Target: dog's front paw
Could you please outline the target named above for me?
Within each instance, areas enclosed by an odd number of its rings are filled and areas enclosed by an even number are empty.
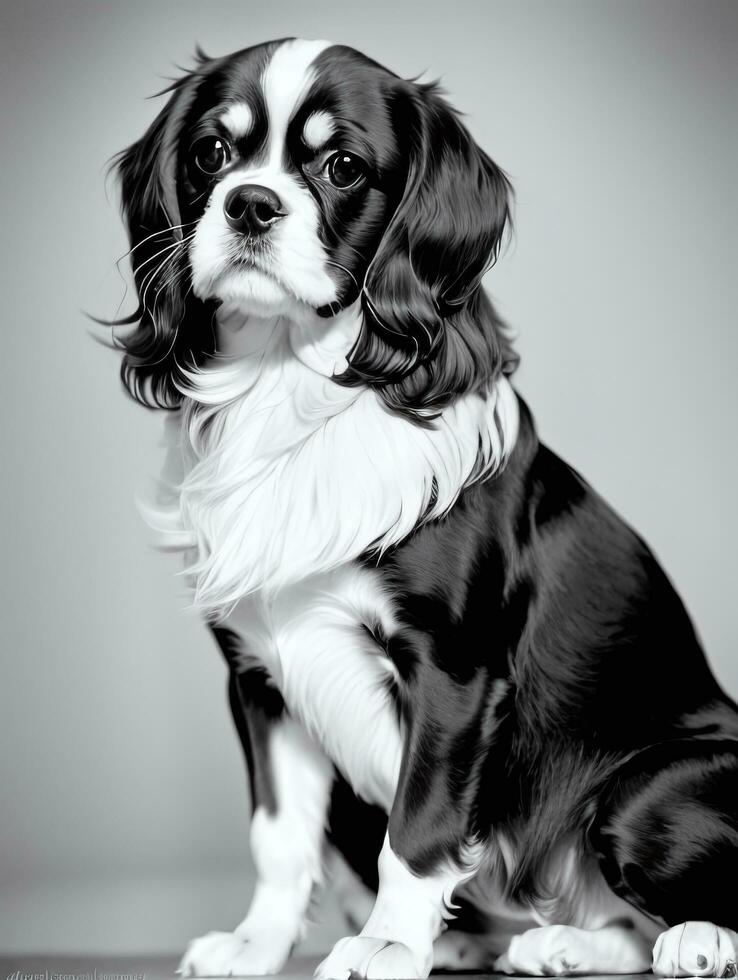
[[[689,976],[704,977],[733,977],[737,976],[738,950],[738,937],[736,933],[708,922],[691,921],[671,928],[659,936],[653,950],[653,972],[656,976],[681,977]]]
[[[384,939],[362,936],[340,939],[329,955],[318,967],[315,973],[316,980],[346,980],[353,975],[363,978],[382,978],[382,980],[414,980],[427,977],[432,965],[432,953],[419,956],[404,944]]]
[[[292,940],[270,934],[264,934],[250,938],[241,938],[233,933],[211,932],[190,942],[177,970],[183,977],[263,976],[278,973],[283,967],[291,951]]]

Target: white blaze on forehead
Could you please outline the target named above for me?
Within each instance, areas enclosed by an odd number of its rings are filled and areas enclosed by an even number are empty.
[[[312,41],[298,39],[284,42],[275,52],[262,75],[262,83],[269,123],[269,164],[278,168],[282,157],[288,124],[315,78],[315,73],[311,66],[317,57],[333,43],[328,41]]]
[[[309,116],[305,123],[303,131],[303,139],[307,146],[315,150],[320,148],[329,142],[334,132],[334,122],[331,116],[325,111],[317,111]]]
[[[249,105],[245,103],[232,103],[221,117],[221,121],[229,131],[232,137],[237,140],[246,136],[251,130],[254,120],[253,113]]]

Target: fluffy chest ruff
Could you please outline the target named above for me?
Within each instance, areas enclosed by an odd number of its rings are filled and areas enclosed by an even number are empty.
[[[516,395],[502,376],[485,391],[462,396],[425,427],[389,411],[372,388],[339,386],[331,377],[341,368],[358,329],[360,313],[351,308],[327,326],[324,320],[296,323],[283,318],[221,320],[221,332],[234,354],[213,358],[204,369],[188,373],[183,408],[167,422],[168,453],[160,504],[147,517],[160,532],[161,545],[187,550],[195,606],[212,622],[221,622],[240,600],[260,592],[272,597],[282,589],[372,554],[378,556],[407,537],[419,524],[440,517],[450,509],[464,488],[502,465],[514,445],[518,421]]]

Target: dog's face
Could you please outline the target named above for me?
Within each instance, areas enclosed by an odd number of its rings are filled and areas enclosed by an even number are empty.
[[[295,311],[303,304],[327,314],[354,301],[404,178],[405,162],[391,119],[390,75],[353,54],[320,42],[292,42],[249,50],[231,61],[228,71],[203,88],[201,108],[182,135],[181,212],[184,222],[196,222],[190,253],[194,294],[200,298],[234,302],[248,311],[274,313]]]
[[[219,303],[235,306],[245,314],[331,317],[359,301],[364,321],[343,382],[377,384],[393,408],[434,408],[502,362],[498,325],[479,287],[481,277],[496,254],[508,215],[508,185],[503,175],[479,149],[434,87],[404,81],[352,49],[316,41],[286,40],[257,46],[220,59],[201,59],[196,70],[173,84],[171,99],[142,139],[121,156],[119,163],[139,300],[135,329],[125,341],[124,379],[137,396],[165,404],[177,401],[177,371],[213,352],[212,316]]]

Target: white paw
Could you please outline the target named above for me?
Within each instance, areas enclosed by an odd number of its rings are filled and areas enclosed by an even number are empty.
[[[652,970],[655,975],[663,977],[735,977],[738,960],[738,935],[730,930],[705,922],[691,921],[673,927],[660,935],[654,945]]]
[[[512,938],[507,952],[495,964],[497,970],[508,973],[525,973],[538,976],[560,976],[569,975],[579,970],[581,961],[588,959],[588,951],[577,934],[581,931],[570,927],[557,925],[532,929]]]
[[[183,977],[207,977],[260,976],[278,973],[283,967],[290,954],[292,941],[272,934],[263,934],[252,939],[241,938],[233,933],[211,932],[190,942],[177,970]]]
[[[370,937],[360,936],[340,939],[328,956],[316,969],[315,976],[318,980],[347,980],[353,974],[362,978],[375,978],[383,980],[414,980],[427,977],[432,965],[432,953],[422,956],[415,956],[409,947],[401,943]]]
[[[499,972],[524,974],[536,976],[568,976],[591,973],[640,973],[648,968],[648,947],[634,930],[618,929],[587,930],[563,925],[553,925],[528,930],[520,935],[512,938],[507,952],[495,962],[495,967]]]

